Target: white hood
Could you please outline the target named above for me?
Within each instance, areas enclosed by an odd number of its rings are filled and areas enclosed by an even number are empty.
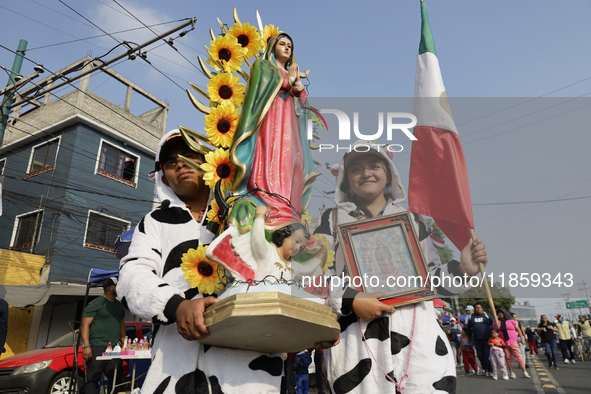
[[[375,144],[370,141],[359,140],[352,145],[351,152],[354,152],[354,147],[361,145],[365,148],[359,149],[359,153],[366,149],[366,145],[381,155],[387,162],[392,176],[392,181],[389,189],[391,197],[389,201],[397,204],[405,200],[406,194],[403,186],[401,182],[399,174],[388,153],[393,156],[392,152],[387,151],[386,147]],[[354,202],[350,201],[348,194],[342,191],[340,187],[346,174],[344,169],[346,156],[346,154],[338,165],[338,168],[332,168],[333,175],[337,171],[338,171],[336,183],[335,196],[335,201],[339,210],[348,213],[356,210],[357,206]]]
[[[389,189],[390,195],[388,202],[389,208],[387,207],[385,214],[407,210],[398,204],[406,199],[406,194],[398,172],[394,164],[391,159],[393,153],[386,150],[385,146],[380,146],[370,141],[359,140],[352,145],[351,152],[354,152],[353,148],[360,145],[364,147],[359,149],[359,153],[367,150],[367,146],[377,152],[380,156],[384,158],[388,164],[392,177],[392,181]],[[348,223],[364,219],[365,218],[356,216],[357,205],[349,199],[348,193],[341,191],[340,187],[345,176],[345,161],[348,155],[345,155],[338,165],[336,164],[331,167],[331,173],[337,177],[335,195],[335,201],[337,205],[337,224],[343,224]],[[335,257],[335,272],[339,275],[344,270],[345,260],[342,249],[338,247]],[[333,242],[337,243],[336,238]]]
[[[154,174],[153,172],[155,185],[154,193],[161,202],[168,199],[171,203],[171,205],[184,206],[185,204],[174,192],[170,187],[165,184],[162,180],[164,173],[159,166],[158,169]],[[156,156],[156,161],[158,161],[160,156],[160,152],[163,145],[172,135],[177,134],[181,135],[179,129],[174,129],[167,132],[161,139],[158,145]],[[210,189],[209,202],[213,196],[213,189]]]

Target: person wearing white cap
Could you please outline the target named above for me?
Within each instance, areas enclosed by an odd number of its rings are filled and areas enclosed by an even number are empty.
[[[470,318],[470,315],[474,313],[474,306],[470,305],[467,305],[467,306],[465,309],[467,315],[464,321],[464,325],[467,325]]]

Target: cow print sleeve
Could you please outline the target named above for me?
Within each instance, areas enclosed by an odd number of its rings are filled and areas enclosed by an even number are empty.
[[[117,285],[118,297],[125,298],[128,309],[135,315],[158,323],[169,324],[173,322],[177,306],[184,300],[182,293],[170,286],[162,279],[164,264],[159,247],[161,243],[161,224],[148,214],[142,221],[143,225],[136,228],[127,256],[122,259],[120,264],[119,281]]]

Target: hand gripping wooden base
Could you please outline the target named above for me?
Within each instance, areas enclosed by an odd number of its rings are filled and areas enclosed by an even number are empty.
[[[204,314],[205,324],[210,332],[210,336],[200,341],[204,344],[269,353],[297,352],[313,347],[316,343],[324,341],[334,341],[339,338],[340,328],[335,315],[330,307],[305,299],[292,297],[288,294],[277,292],[263,292],[259,293],[245,293],[233,295],[208,307]]]

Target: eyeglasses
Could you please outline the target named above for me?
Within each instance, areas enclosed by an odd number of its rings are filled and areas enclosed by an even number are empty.
[[[179,157],[171,158],[165,161],[162,165],[163,170],[170,170],[175,169],[179,161],[184,164],[184,161]],[[203,161],[203,156],[199,153],[191,151],[190,152],[180,153],[185,157],[202,165]]]

